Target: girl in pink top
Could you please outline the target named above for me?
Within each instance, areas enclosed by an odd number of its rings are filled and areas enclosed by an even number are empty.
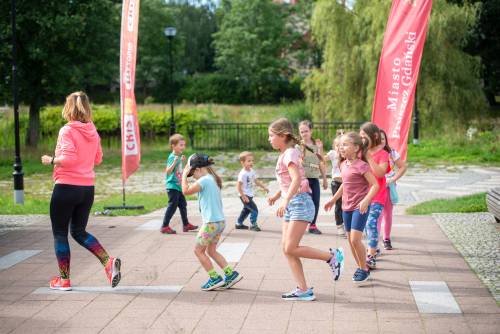
[[[378,126],[370,122],[365,122],[360,129],[360,134],[367,149],[366,159],[372,171],[375,176],[380,189],[372,200],[366,227],[367,230],[368,244],[367,264],[370,269],[376,269],[376,258],[378,247],[378,242],[379,236],[377,226],[388,195],[385,174],[390,171],[389,162],[389,154],[384,150],[384,146],[381,142],[381,135]]]
[[[44,165],[54,165],[53,177],[55,184],[50,204],[50,215],[54,240],[54,246],[59,268],[59,276],[54,277],[50,282],[50,288],[60,290],[71,290],[70,277],[70,249],[68,241],[68,231],[70,228],[72,237],[80,244],[96,256],[104,266],[107,277],[112,287],[116,286],[121,278],[120,269],[121,261],[117,258],[110,257],[97,239],[86,231],[87,222],[94,198],[94,165],[100,164],[102,160],[102,151],[100,143],[100,138],[92,121],[92,115],[88,97],[82,92],[76,92],[67,96],[62,115],[69,122],[60,129],[54,156],[43,155],[41,159]]]
[[[270,145],[280,152],[276,167],[276,177],[281,189],[275,195],[268,198],[268,202],[271,206],[282,197],[281,203],[276,213],[278,217],[285,217],[282,226],[282,247],[297,285],[296,289],[282,295],[283,300],[294,300],[311,301],[316,299],[311,289],[307,287],[302,265],[301,258],[308,258],[326,261],[333,273],[334,281],[339,279],[343,262],[343,252],[341,248],[327,252],[305,246],[301,246],[300,242],[309,223],[313,221],[315,214],[315,209],[310,192],[308,181],[305,176],[304,169],[300,161],[301,155],[300,150],[294,147],[298,141],[293,134],[292,125],[286,118],[281,118],[272,123],[268,129]]]
[[[379,189],[379,187],[374,176],[373,176],[362,152],[362,139],[357,133],[349,132],[341,137],[340,152],[345,159],[340,166],[341,171],[342,183],[336,193],[325,205],[325,210],[328,211],[333,207],[338,199],[342,197],[342,210],[344,225],[351,250],[358,267],[353,276],[354,283],[359,284],[369,280],[369,269],[366,265],[366,251],[362,241],[363,232],[367,220],[370,203]]]

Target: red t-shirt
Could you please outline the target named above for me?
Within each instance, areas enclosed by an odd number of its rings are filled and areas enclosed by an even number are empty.
[[[379,190],[372,200],[372,203],[378,203],[382,205],[385,205],[387,197],[387,191],[386,180],[385,175],[378,177],[374,174],[375,177],[379,186]],[[379,165],[385,162],[387,163],[387,168],[385,173],[390,172],[390,163],[389,159],[390,159],[389,153],[383,149],[381,149],[372,155],[373,160]]]
[[[353,211],[358,208],[360,203],[369,191],[369,184],[364,175],[368,172],[370,172],[370,168],[367,163],[357,158],[352,164],[348,164],[347,160],[343,161],[340,167],[343,186],[342,199],[342,211]]]

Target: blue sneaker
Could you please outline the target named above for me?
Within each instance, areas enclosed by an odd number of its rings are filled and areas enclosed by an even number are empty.
[[[205,284],[201,286],[201,289],[204,291],[209,291],[214,290],[224,285],[225,283],[221,276],[216,277],[218,278],[209,278],[209,279]]]
[[[330,249],[330,253],[332,254],[332,258],[328,261],[328,263],[332,271],[334,278],[336,282],[339,278],[343,269],[344,263],[344,254],[342,248],[337,248],[334,253],[334,250]]]
[[[357,268],[354,274],[353,275],[352,279],[354,282],[356,278],[360,273],[360,272],[364,271],[360,268]]]
[[[369,277],[370,277],[370,273],[369,272],[364,270],[360,270],[359,274],[357,276],[353,277],[353,280],[355,284],[361,284],[367,281],[368,281]]]
[[[224,283],[221,288],[225,289],[229,289],[230,288],[240,281],[240,280],[244,277],[237,272],[238,271],[233,271],[233,273],[229,276],[225,276]]]
[[[315,300],[315,296],[311,288],[305,291],[303,291],[298,288],[290,292],[282,294],[282,300],[299,301],[311,301]]]

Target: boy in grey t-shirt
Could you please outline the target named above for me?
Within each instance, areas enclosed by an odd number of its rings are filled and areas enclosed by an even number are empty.
[[[246,151],[239,154],[239,159],[242,166],[243,167],[238,176],[237,189],[243,204],[243,208],[235,226],[236,229],[248,229],[248,226],[243,224],[244,220],[250,215],[250,219],[251,225],[250,230],[257,231],[261,230],[257,224],[258,208],[253,200],[254,194],[254,186],[255,184],[262,188],[266,193],[270,191],[264,184],[257,179],[255,171],[253,169],[254,155],[250,152]]]

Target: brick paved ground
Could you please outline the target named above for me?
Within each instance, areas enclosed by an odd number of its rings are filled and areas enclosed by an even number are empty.
[[[50,226],[46,218],[39,218],[34,224],[0,235],[0,256],[19,250],[34,249],[42,252],[12,267],[0,271],[0,333],[287,333],[498,333],[500,326],[500,309],[491,295],[443,233],[432,217],[395,216],[395,223],[414,225],[393,228],[393,251],[384,252],[368,286],[356,288],[350,279],[355,267],[346,240],[335,236],[335,228],[322,227],[324,234],[320,236],[305,235],[304,244],[326,249],[341,246],[346,250],[346,272],[335,284],[327,265],[321,261],[304,260],[307,282],[313,287],[318,300],[314,302],[284,302],[279,295],[295,286],[280,250],[280,223],[260,199],[262,233],[234,230],[232,223],[241,207],[235,199],[224,199],[228,224],[223,239],[225,243],[248,243],[248,247],[235,268],[245,277],[233,290],[218,292],[201,292],[199,287],[207,278],[192,252],[194,233],[164,236],[155,230],[135,231],[138,226],[161,216],[161,211],[142,217],[92,217],[89,228],[113,255],[121,256],[123,263],[122,286],[151,286],[182,285],[182,292],[167,294],[136,293],[132,294],[104,293],[82,293],[34,294],[35,289],[47,286],[47,281],[57,270],[52,245]],[[423,314],[419,312],[408,281],[445,281],[461,309],[461,314]],[[105,286],[106,281],[103,269],[92,255],[72,242],[72,286]],[[195,202],[190,202],[191,223],[199,223]],[[332,216],[321,213],[319,223],[332,223]],[[180,232],[178,217],[172,225]]]

